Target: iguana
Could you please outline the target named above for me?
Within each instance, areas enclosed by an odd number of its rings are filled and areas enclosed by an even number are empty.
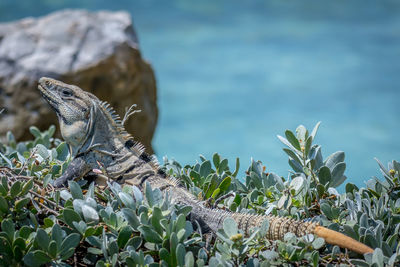
[[[76,86],[67,84],[57,80],[43,77],[39,80],[38,89],[43,97],[55,111],[58,117],[62,136],[70,148],[72,160],[62,176],[55,180],[54,187],[62,187],[69,180],[84,177],[91,174],[93,169],[98,169],[100,164],[108,177],[121,184],[127,184],[134,185],[142,189],[146,181],[150,183],[152,188],[158,188],[162,191],[169,193],[173,202],[191,206],[190,220],[199,222],[202,230],[214,232],[221,228],[225,218],[230,217],[234,219],[246,235],[250,234],[250,229],[261,225],[264,220],[269,220],[270,226],[266,238],[273,240],[282,239],[287,232],[291,232],[299,236],[314,234],[325,239],[327,243],[340,246],[362,254],[367,253],[372,253],[373,249],[341,233],[325,228],[314,222],[299,221],[286,217],[254,215],[230,212],[208,208],[185,188],[174,179],[167,176],[152,157],[145,152],[143,146],[137,142],[125,131],[120,119],[108,104],[99,100],[96,96],[83,90]]]

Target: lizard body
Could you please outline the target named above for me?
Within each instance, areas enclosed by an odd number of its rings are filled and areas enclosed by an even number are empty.
[[[216,209],[210,209],[206,207],[174,179],[167,176],[158,166],[155,160],[145,152],[141,144],[133,141],[132,137],[125,131],[120,119],[106,102],[102,102],[95,96],[73,85],[66,84],[50,78],[40,78],[38,87],[43,97],[55,111],[59,119],[62,136],[70,147],[71,153],[73,159],[63,175],[54,182],[54,186],[59,187],[65,185],[68,180],[79,178],[88,175],[101,164],[107,176],[121,184],[137,185],[140,189],[147,180],[153,188],[158,188],[162,191],[168,193],[174,203],[192,206],[190,217],[192,222],[198,221],[204,231],[216,231],[221,228],[225,218],[232,217],[245,234],[250,234],[250,229],[261,225],[264,220],[269,220],[270,226],[266,238],[273,240],[282,239],[288,231],[300,236],[311,233],[324,238],[327,243],[350,249],[361,254],[374,252],[371,248],[345,235],[318,225],[319,223],[299,221],[286,217],[244,214],[228,212]]]

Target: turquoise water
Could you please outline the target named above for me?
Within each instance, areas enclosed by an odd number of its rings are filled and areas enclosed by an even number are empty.
[[[310,0],[306,1],[135,1],[26,1],[1,0],[0,5],[0,20],[6,21],[28,16],[38,16],[62,8],[74,8],[126,10],[132,14],[144,57],[153,64],[158,79],[160,118],[153,144],[159,157],[166,155],[183,163],[193,163],[200,154],[210,157],[215,150],[231,160],[240,156],[243,166],[248,166],[251,157],[262,160],[268,169],[286,177],[289,168],[286,157],[276,136],[288,128],[294,130],[299,123],[311,128],[319,121],[323,121],[316,141],[322,145],[324,157],[338,150],[346,151],[347,173],[350,181],[362,186],[371,176],[379,174],[373,158],[378,157],[383,163],[393,159],[400,160],[400,143],[398,139],[400,128],[400,14],[400,1],[345,0],[333,1]]]

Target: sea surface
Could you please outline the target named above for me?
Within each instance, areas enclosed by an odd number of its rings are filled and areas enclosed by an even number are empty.
[[[153,145],[160,160],[165,155],[182,163],[194,163],[200,154],[210,157],[215,151],[231,160],[231,167],[236,156],[241,159],[241,175],[252,158],[262,161],[269,170],[287,177],[289,168],[283,147],[275,135],[283,135],[286,129],[294,130],[300,123],[311,129],[318,121],[322,122],[316,142],[322,145],[324,157],[338,150],[346,151],[347,174],[348,180],[361,186],[374,175],[380,176],[374,156],[385,162],[394,159],[400,160],[400,1],[345,0],[327,1],[316,0],[258,1],[227,0],[215,1],[161,1],[148,0],[138,1],[81,0],[67,1],[45,0],[1,0],[0,5],[0,21],[9,21],[29,16],[39,16],[64,8],[83,8],[91,10],[125,10],[132,14],[135,28],[138,34],[143,56],[152,63],[158,81],[160,117]]]

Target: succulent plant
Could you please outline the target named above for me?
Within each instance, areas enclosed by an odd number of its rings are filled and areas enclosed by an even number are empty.
[[[363,189],[352,183],[346,183],[344,192],[339,193],[336,188],[344,182],[346,165],[344,152],[336,152],[324,159],[321,146],[313,143],[319,126],[319,122],[310,133],[304,126],[299,126],[295,132],[287,130],[284,137],[277,136],[285,146],[284,151],[288,156],[292,170],[286,178],[267,170],[260,161],[252,160],[245,172],[239,172],[240,160],[236,160],[232,170],[227,159],[216,153],[209,159],[201,156],[198,162],[183,166],[176,161],[165,158],[163,168],[170,175],[175,177],[206,205],[219,209],[256,214],[273,214],[302,220],[311,218],[328,228],[340,231],[375,248],[374,253],[361,256],[334,246],[325,245],[324,239],[309,235],[299,238],[290,233],[285,235],[284,240],[269,241],[264,238],[269,227],[269,221],[265,222],[247,238],[238,228],[235,222],[229,218],[224,221],[223,228],[214,235],[197,231],[187,218],[192,208],[172,204],[168,196],[146,184],[143,192],[133,186],[109,183],[103,189],[88,181],[71,181],[67,190],[55,191],[50,182],[62,174],[69,162],[69,150],[65,143],[53,137],[55,126],[43,132],[34,127],[29,128],[35,140],[17,143],[12,134],[8,133],[5,142],[0,144],[0,266],[73,266],[79,263],[83,266],[288,266],[296,265],[313,266],[353,265],[362,266],[396,266],[400,258],[400,163],[393,161],[386,166],[377,161],[384,179],[372,178]]]

